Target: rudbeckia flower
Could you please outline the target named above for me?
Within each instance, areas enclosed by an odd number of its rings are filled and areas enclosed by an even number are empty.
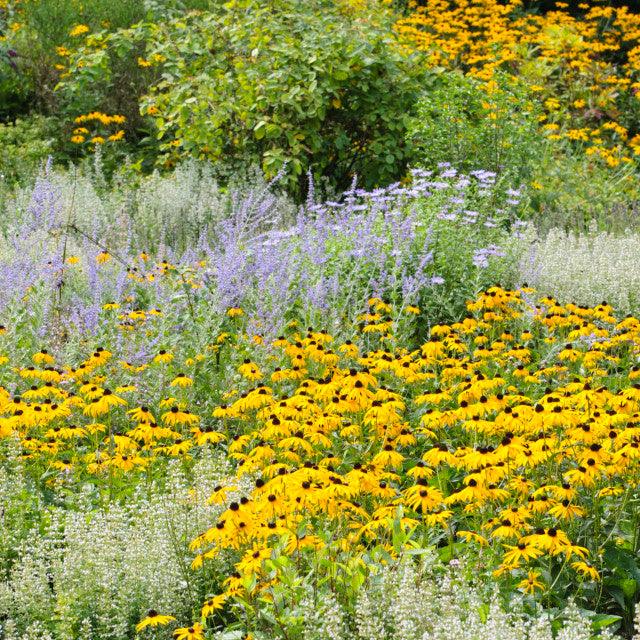
[[[202,625],[199,623],[195,623],[189,627],[185,627],[176,629],[173,633],[173,637],[177,640],[204,640],[204,631]]]
[[[139,632],[148,627],[164,626],[175,620],[173,616],[161,614],[154,610],[150,610],[145,618],[140,621],[136,626],[136,631]]]

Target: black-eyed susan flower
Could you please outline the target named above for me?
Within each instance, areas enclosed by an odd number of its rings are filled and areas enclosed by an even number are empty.
[[[225,593],[210,597],[204,602],[202,609],[202,616],[204,619],[208,617],[217,611],[223,609],[226,601],[228,600],[228,594]]]
[[[534,594],[536,590],[544,590],[545,588],[544,584],[539,580],[540,575],[539,571],[532,570],[528,572],[527,577],[518,583],[518,589],[522,591],[527,594]]]
[[[136,626],[136,631],[139,632],[148,627],[165,626],[171,622],[175,621],[175,617],[161,614],[154,610],[150,610],[147,614]]]
[[[162,349],[158,353],[153,359],[153,362],[158,363],[169,363],[174,359],[174,355],[166,350]]]
[[[178,373],[176,377],[170,382],[170,386],[174,387],[176,386],[184,388],[188,387],[193,385],[193,379],[183,373]]]
[[[188,627],[184,627],[176,629],[173,633],[173,637],[177,640],[204,640],[204,630],[202,624],[197,622]]]
[[[199,417],[185,410],[181,410],[178,405],[173,405],[169,411],[162,414],[162,419],[165,424],[170,427],[180,426],[184,425],[189,426],[193,426],[199,423]]]

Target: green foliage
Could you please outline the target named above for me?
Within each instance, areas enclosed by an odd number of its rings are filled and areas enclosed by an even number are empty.
[[[94,97],[94,108],[101,108],[101,97],[109,95],[109,88],[122,85],[122,73],[117,70],[118,64],[136,57],[135,44],[144,41],[144,58],[154,64],[148,71],[149,87],[142,99],[142,111],[152,118],[160,148],[160,161],[169,166],[182,157],[208,158],[221,163],[229,172],[256,163],[271,177],[287,164],[293,192],[303,193],[307,170],[328,178],[339,187],[346,187],[355,173],[365,188],[397,179],[404,171],[411,152],[405,136],[411,110],[425,77],[416,57],[403,54],[385,28],[359,14],[348,15],[331,2],[319,0],[303,5],[292,0],[278,0],[267,4],[249,0],[219,6],[216,11],[196,12],[162,23],[148,23],[104,37],[100,42],[106,49],[88,44],[73,58],[69,77],[63,84],[64,95]],[[141,95],[137,88],[128,87],[129,95]]]
[[[533,187],[530,191],[529,206],[531,216],[539,230],[544,233],[555,227],[583,232],[595,229],[602,231],[622,233],[629,229],[638,230],[638,218],[637,213],[640,196],[636,172],[633,166],[627,164],[614,168],[605,167],[587,158],[568,154],[560,158],[548,158],[535,168]]]
[[[0,158],[0,180],[6,185],[11,186],[19,182],[23,183],[30,180],[37,172],[40,166],[52,152],[55,142],[52,127],[52,122],[41,116],[33,116],[26,119],[17,119],[14,123],[0,124],[0,147],[2,151]]]
[[[13,119],[19,115],[28,111],[30,98],[30,85],[29,80],[21,70],[18,61],[17,52],[9,47],[2,47],[0,50],[0,121],[8,121]]]
[[[472,211],[478,211],[479,215],[473,223],[465,222],[465,217],[459,213],[454,220],[449,221],[423,206],[420,213],[430,219],[430,237],[434,260],[433,269],[447,284],[424,291],[417,304],[425,313],[427,318],[450,322],[465,315],[466,302],[476,297],[479,292],[497,283],[512,287],[517,281],[516,267],[518,255],[526,245],[508,231],[515,220],[514,207],[507,213],[501,209],[496,215],[495,198],[470,193],[463,205]],[[488,248],[486,263],[479,259]]]
[[[460,169],[467,171],[481,168],[499,173],[508,173],[518,179],[526,178],[544,153],[546,145],[538,130],[537,117],[540,113],[538,107],[514,81],[501,78],[501,83],[488,88],[480,86],[478,81],[454,72],[440,74],[437,84],[419,101],[416,115],[409,130],[409,139],[416,147],[420,163],[429,167],[435,167],[438,163],[447,162]]]
[[[92,30],[107,28],[113,30],[131,25],[145,17],[144,3],[125,0],[110,0],[106,2],[99,0],[22,0],[21,6],[27,30],[32,30],[36,40],[45,49],[53,50],[56,46],[75,43],[69,31],[76,25],[85,24]]]
[[[64,57],[60,55],[58,47],[74,48],[83,37],[71,35],[73,27],[79,24],[86,25],[90,31],[104,29],[113,30],[128,26],[142,19],[145,15],[144,3],[125,0],[112,0],[105,2],[98,0],[24,0],[14,7],[10,4],[13,20],[19,27],[14,33],[10,32],[8,42],[18,53],[19,74],[22,81],[28,84],[31,98],[31,107],[46,114],[56,113],[59,105],[53,90],[58,81]]]

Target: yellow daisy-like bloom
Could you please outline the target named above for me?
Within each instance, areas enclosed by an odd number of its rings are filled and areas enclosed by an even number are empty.
[[[108,252],[104,251],[103,251],[96,256],[96,262],[99,264],[103,264],[108,262],[111,260],[111,256]]]
[[[460,530],[456,532],[456,536],[460,537],[467,542],[474,541],[482,546],[486,546],[490,543],[481,535],[475,532],[471,531],[464,530]]]
[[[504,556],[504,564],[512,566],[518,566],[521,560],[526,562],[532,559],[542,556],[544,552],[540,549],[530,544],[527,544],[519,541],[517,545],[504,545],[505,549],[507,550]]]
[[[182,387],[188,387],[193,385],[193,379],[189,377],[182,373],[179,373],[176,377],[169,385],[173,387],[177,386]]]
[[[105,389],[101,397],[95,399],[85,406],[84,410],[84,414],[91,417],[96,417],[105,414],[113,407],[127,404],[126,400],[112,394],[111,390]]]
[[[208,598],[203,605],[202,610],[202,617],[205,618],[209,616],[216,611],[222,609],[224,606],[224,604],[228,598],[228,595],[223,593],[219,595]]]
[[[46,350],[42,350],[32,356],[33,362],[37,364],[43,364],[50,365],[54,364],[55,360]]]
[[[192,626],[188,627],[179,628],[174,631],[173,635],[176,640],[204,640],[204,633],[202,625],[199,623],[194,623]]]
[[[518,583],[518,589],[522,591],[527,594],[531,594],[535,593],[536,589],[540,590],[544,590],[544,584],[537,579],[540,577],[540,572],[536,571],[529,571],[527,577]]]
[[[154,357],[153,362],[158,363],[167,363],[173,361],[174,355],[170,353],[165,350],[160,350],[156,356]]]
[[[89,32],[90,30],[88,26],[83,24],[78,24],[71,29],[69,33],[70,37],[76,37],[84,34]]]
[[[145,618],[136,625],[136,631],[139,632],[147,627],[151,627],[164,626],[175,620],[175,617],[161,614],[154,610],[150,610]]]
[[[227,310],[227,316],[232,317],[236,317],[244,315],[244,311],[241,308],[237,307],[232,307]]]
[[[165,424],[171,427],[182,425],[186,425],[190,426],[198,424],[199,420],[199,417],[193,414],[180,410],[178,406],[173,406],[170,410],[162,415],[162,419]]]
[[[259,367],[248,359],[245,359],[244,363],[238,367],[238,372],[246,378],[250,380],[257,380],[262,379],[263,375]]]
[[[145,406],[141,406],[141,407],[133,409],[127,412],[131,417],[135,421],[142,424],[146,424],[151,423],[155,421],[154,417],[150,410]]]
[[[576,561],[571,564],[572,568],[585,578],[595,581],[600,580],[600,575],[598,571],[593,567],[583,561]]]
[[[118,141],[123,139],[125,135],[125,131],[123,130],[118,130],[117,132],[113,134],[108,137],[108,140],[112,142]]]

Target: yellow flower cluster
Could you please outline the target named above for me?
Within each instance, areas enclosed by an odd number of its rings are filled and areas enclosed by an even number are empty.
[[[103,144],[108,141],[115,142],[122,140],[125,135],[125,131],[119,127],[124,124],[126,120],[125,116],[121,115],[110,115],[100,112],[93,112],[76,117],[74,121],[76,125],[83,125],[74,128],[71,138],[71,142],[75,144],[81,144],[86,142],[96,147]],[[84,125],[92,126],[92,132]],[[113,125],[117,125],[116,131],[113,131]]]
[[[77,37],[86,34],[91,30],[87,25],[81,24],[76,25],[70,30],[69,35],[72,37]]]
[[[145,68],[153,66],[161,63],[165,61],[166,57],[161,54],[156,53],[147,59],[147,58],[138,57],[137,60],[138,66]]]
[[[587,582],[601,578],[603,548],[640,496],[640,320],[633,316],[618,321],[607,303],[591,308],[534,298],[532,290],[507,291],[494,286],[468,305],[469,315],[464,321],[432,327],[429,340],[412,350],[394,338],[393,308],[375,297],[353,331],[354,339],[339,343],[326,331],[292,329],[271,343],[246,339],[239,328],[245,319],[236,307],[227,314],[238,333],[223,333],[205,352],[189,358],[162,348],[140,365],[116,361],[108,349],[97,347],[79,366],[59,365],[46,349],[33,354],[31,366],[15,366],[4,356],[1,375],[21,392],[0,388],[0,438],[17,441],[26,465],[46,465],[59,473],[48,481],[53,485],[87,473],[101,478],[140,473],[166,457],[188,460],[202,447],[221,447],[236,469],[235,476],[216,488],[210,501],[220,507],[217,521],[193,542],[195,569],[221,554],[236,554],[234,572],[226,578],[224,592],[204,602],[203,618],[213,614],[233,597],[259,594],[273,585],[269,563],[281,554],[304,561],[328,545],[357,556],[376,544],[394,555],[393,527],[433,540],[459,540],[481,551],[496,577],[528,593],[548,588],[541,570],[555,562],[557,571]],[[225,403],[205,409],[197,394],[199,364],[220,356],[220,344],[244,345],[226,352],[237,371],[240,386],[225,393]],[[149,398],[149,381],[162,378],[173,395]],[[149,625],[165,623],[154,615],[146,619]],[[598,508],[598,532],[590,516]],[[241,350],[246,357],[233,363]]]
[[[627,101],[636,102],[640,83],[640,15],[625,7],[602,6],[602,2],[581,3],[572,14],[568,3],[556,2],[556,10],[543,13],[524,12],[521,0],[510,0],[502,4],[496,0],[426,0],[419,4],[411,2],[414,12],[396,24],[397,34],[412,47],[427,53],[429,65],[461,68],[470,75],[486,82],[494,78],[497,70],[510,74],[527,83],[531,91],[537,93],[546,110],[544,120],[560,126],[550,134],[551,140],[579,141],[587,154],[600,159],[611,167],[630,162],[633,156],[640,154],[640,137],[630,134],[618,121],[628,107]]]

